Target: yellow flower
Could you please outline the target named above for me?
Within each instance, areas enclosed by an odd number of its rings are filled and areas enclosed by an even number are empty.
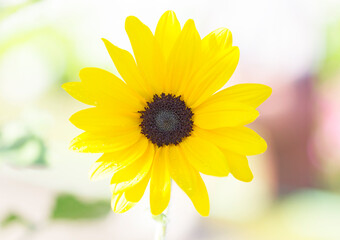
[[[232,34],[227,28],[219,28],[202,39],[196,29],[193,20],[188,20],[182,29],[173,11],[168,11],[163,14],[158,23],[155,34],[135,17],[131,16],[126,19],[125,27],[132,46],[135,58],[128,52],[115,46],[107,40],[102,39],[122,79],[109,72],[98,68],[85,68],[80,71],[81,82],[64,83],[63,88],[76,99],[93,107],[75,113],[70,119],[75,126],[85,131],[71,142],[71,149],[79,152],[92,153],[103,153],[90,170],[91,179],[97,179],[108,175],[112,176],[111,187],[113,193],[112,207],[115,212],[120,213],[127,211],[141,199],[148,184],[150,185],[150,206],[152,214],[157,215],[165,210],[170,200],[171,178],[186,193],[199,213],[206,217],[209,213],[209,200],[207,190],[200,174],[224,177],[231,172],[236,179],[248,182],[253,178],[246,156],[263,153],[267,147],[266,142],[254,131],[243,126],[254,121],[260,115],[256,109],[271,93],[271,88],[260,84],[241,84],[230,87],[218,92],[225,84],[234,72],[239,60],[239,48],[232,45]]]

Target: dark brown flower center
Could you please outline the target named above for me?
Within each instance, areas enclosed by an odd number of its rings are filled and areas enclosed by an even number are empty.
[[[193,129],[193,119],[192,121],[193,114],[190,108],[187,107],[184,101],[180,99],[182,97],[169,94],[162,93],[160,96],[156,94],[151,102],[147,102],[147,105],[143,111],[139,111],[142,121],[140,125],[141,127],[141,133],[145,135],[150,141],[160,147],[173,144],[176,145],[183,141],[182,140],[190,135]]]

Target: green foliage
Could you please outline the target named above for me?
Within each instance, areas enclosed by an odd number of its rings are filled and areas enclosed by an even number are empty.
[[[325,56],[322,65],[320,75],[321,73],[321,78],[325,80],[326,79],[339,72],[340,72],[340,20],[338,20],[338,21],[331,24],[327,27],[326,32],[326,37],[325,41],[326,45],[325,48]]]
[[[25,219],[18,215],[14,213],[11,213],[5,217],[0,223],[0,227],[3,228],[5,228],[13,224],[20,224],[32,229],[34,228],[33,224],[30,223]]]
[[[23,221],[21,217],[17,215],[12,213],[13,214],[10,214],[2,220],[0,225],[1,225],[2,228],[6,227],[12,224],[13,223],[22,223]]]
[[[109,201],[102,201],[86,202],[82,201],[75,196],[68,194],[62,194],[57,197],[54,209],[51,218],[54,219],[64,219],[68,220],[85,219],[94,219],[104,217],[109,213],[111,208]]]
[[[21,135],[13,136],[8,136],[0,131],[0,160],[5,161],[10,164],[18,167],[37,166],[47,166],[46,154],[47,150],[44,142],[41,138],[37,136],[32,133],[26,132]]]

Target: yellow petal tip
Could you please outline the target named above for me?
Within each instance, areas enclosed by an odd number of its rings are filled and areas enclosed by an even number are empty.
[[[251,83],[254,85],[258,86],[258,88],[259,90],[257,91],[262,91],[263,97],[263,101],[265,101],[272,93],[272,88],[270,86],[263,84],[255,83]]]
[[[209,209],[202,211],[202,209],[199,213],[200,215],[204,217],[208,217],[210,213],[210,208],[207,208]]]
[[[186,25],[191,26],[189,25],[194,26],[195,26],[195,23],[193,19],[188,19],[185,24]]]
[[[160,209],[155,209],[151,207],[151,213],[153,216],[157,216],[161,214],[163,211],[160,211]]]
[[[60,86],[65,90],[67,89],[68,83],[65,83]]]
[[[104,38],[101,38],[101,39],[104,43],[107,48],[108,45],[112,45],[112,43],[108,40]]]
[[[272,92],[272,88],[266,85],[263,85],[267,92],[267,96],[266,99],[271,96]]]
[[[85,146],[77,146],[77,145],[79,142],[79,138],[77,137],[75,138],[71,141],[69,146],[69,150],[74,151],[79,153],[86,152],[87,152],[86,149],[88,148]]]
[[[138,18],[134,16],[128,16],[126,19],[125,24],[125,28],[127,28],[133,24],[137,22],[140,22]]]
[[[248,176],[244,178],[240,179],[237,179],[244,182],[251,182],[254,178],[254,176],[252,175],[250,176]]]
[[[72,89],[73,86],[79,83],[80,82],[69,82],[62,84],[62,86],[61,87],[67,92]]]
[[[86,68],[82,68],[79,72],[80,79],[84,74],[86,74],[86,71],[87,73],[90,69],[94,69],[91,67],[84,67]]]
[[[174,11],[172,10],[168,10],[165,12],[164,13],[162,16],[163,17],[164,16],[165,17],[169,17],[173,16],[176,17],[176,15]]]
[[[70,147],[69,145],[69,150],[79,152],[78,148],[74,146],[74,145],[71,141]]]
[[[254,177],[251,171],[248,166],[248,169],[243,169],[242,173],[241,171],[236,171],[238,172],[233,173],[233,176],[238,180],[243,182],[247,182],[247,183],[252,181],[254,178]]]

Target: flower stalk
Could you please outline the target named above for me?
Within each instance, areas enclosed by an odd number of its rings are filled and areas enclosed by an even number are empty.
[[[155,237],[154,239],[157,240],[165,240],[166,238],[166,231],[168,222],[168,218],[166,214],[167,213],[162,213],[162,214],[154,216],[153,214],[153,218],[156,222],[157,223]]]

